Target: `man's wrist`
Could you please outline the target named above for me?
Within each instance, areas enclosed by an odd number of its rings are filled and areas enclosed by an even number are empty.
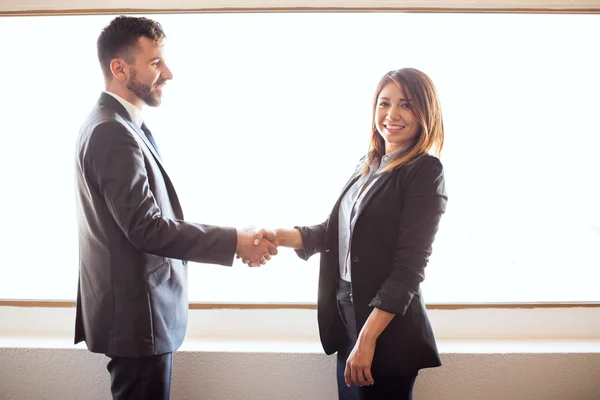
[[[243,246],[247,245],[246,240],[247,235],[244,229],[240,229],[236,228],[236,236],[237,240],[236,245],[236,253],[238,253]]]

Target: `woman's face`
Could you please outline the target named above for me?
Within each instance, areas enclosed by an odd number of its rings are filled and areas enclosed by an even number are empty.
[[[386,155],[409,144],[413,141],[420,131],[420,126],[411,108],[411,99],[407,99],[403,90],[393,82],[389,82],[381,91],[378,96],[375,112],[375,121],[376,129],[385,141]]]

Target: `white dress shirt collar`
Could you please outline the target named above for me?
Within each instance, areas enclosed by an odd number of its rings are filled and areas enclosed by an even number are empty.
[[[133,122],[140,128],[143,122],[143,117],[141,112],[139,109],[129,102],[116,94],[111,92],[105,91],[105,92],[113,97],[122,104],[129,114]]]

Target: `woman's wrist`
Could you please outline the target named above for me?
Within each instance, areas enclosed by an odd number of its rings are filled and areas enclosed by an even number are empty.
[[[295,229],[285,229],[281,228],[275,230],[276,235],[279,246],[290,247],[296,249],[302,249],[303,247],[302,237],[299,230]]]

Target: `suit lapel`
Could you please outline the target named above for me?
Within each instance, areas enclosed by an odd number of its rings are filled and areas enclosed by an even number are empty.
[[[366,208],[368,204],[376,193],[388,182],[392,175],[390,171],[379,176],[365,194],[362,200],[356,213],[355,220],[357,221],[362,213]]]
[[[360,178],[360,169],[358,169],[352,176],[348,181],[344,187],[333,208],[329,218],[329,222],[327,226],[326,239],[326,247],[330,249],[335,247],[336,249],[338,245],[334,242],[338,239],[338,223],[339,219],[338,217],[340,204],[342,199],[351,186]]]
[[[160,158],[154,147],[150,142],[144,132],[132,121],[128,111],[124,108],[120,102],[110,95],[105,93],[102,93],[98,102],[99,105],[107,107],[116,112],[133,130],[140,138],[153,155],[157,163],[165,181],[169,195],[171,199],[171,206],[175,209],[173,210],[179,219],[183,219],[183,212],[173,185],[165,170]]]
[[[162,168],[162,163],[159,155],[156,151],[155,147],[151,144],[148,138],[142,130],[133,122],[129,120],[127,122],[143,141],[148,149],[152,152],[153,155],[156,160],[161,166]]]
[[[339,206],[339,202],[340,204],[341,200],[345,194],[354,183],[360,178],[361,172],[360,170],[357,170],[349,180],[344,187],[337,201],[336,206],[340,207]]]
[[[124,119],[134,132],[140,137],[148,149],[150,150],[157,162],[161,167],[164,170],[161,160],[153,145],[152,145],[143,131],[132,121],[130,116],[126,109],[122,105],[120,102],[110,95],[102,92],[99,102],[99,104],[110,108],[116,112]]]

